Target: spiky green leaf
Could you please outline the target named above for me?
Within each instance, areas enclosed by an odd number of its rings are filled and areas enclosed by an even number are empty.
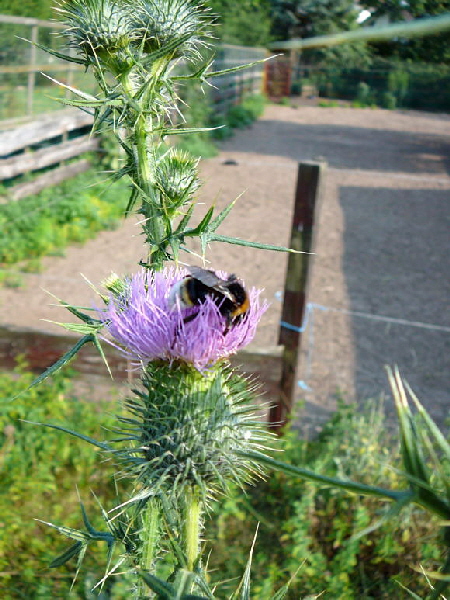
[[[83,440],[95,446],[104,450],[110,451],[111,447],[106,443],[100,442],[90,437],[71,430],[65,427],[57,425],[45,423],[23,420],[23,422],[32,424],[46,427],[61,431]]]
[[[89,63],[84,59],[79,58],[61,53],[51,49],[45,46],[22,37],[18,36],[18,38],[35,46],[41,49],[47,53],[63,60],[85,66]]]
[[[212,242],[216,241],[223,242],[243,246],[275,251],[279,252],[298,253],[306,253],[281,246],[269,244],[265,244],[257,242],[253,242],[233,237],[220,235],[215,233],[211,235],[210,234],[208,242]]]
[[[74,557],[78,555],[81,551],[83,547],[83,543],[81,541],[77,541],[76,543],[71,546],[64,552],[54,559],[49,565],[50,568],[55,568],[59,567],[63,565]]]
[[[89,334],[80,339],[74,346],[52,365],[42,373],[27,387],[10,400],[14,400],[52,375],[64,366],[69,363],[72,359],[86,343],[93,342],[95,338],[92,334]]]
[[[220,76],[250,68],[258,64],[260,64],[272,59],[280,55],[272,55],[272,56],[256,61],[242,65],[240,65],[226,69],[218,71],[211,72],[205,74],[205,78],[219,77]]]

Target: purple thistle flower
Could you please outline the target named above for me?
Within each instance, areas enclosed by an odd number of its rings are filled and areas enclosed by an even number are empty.
[[[144,269],[127,280],[124,294],[112,294],[106,308],[101,312],[101,316],[112,339],[107,341],[118,348],[128,356],[146,363],[160,359],[170,361],[179,360],[191,364],[200,371],[206,370],[219,360],[227,357],[243,347],[253,339],[258,322],[268,305],[265,301],[260,304],[259,300],[260,290],[253,288],[249,291],[250,306],[245,316],[231,325],[227,330],[225,317],[221,314],[217,304],[209,295],[203,304],[193,307],[185,308],[171,300],[171,290],[189,274],[185,269],[165,268],[162,272],[151,273]],[[222,273],[218,272],[218,276],[227,277]],[[194,315],[190,320],[185,318]]]

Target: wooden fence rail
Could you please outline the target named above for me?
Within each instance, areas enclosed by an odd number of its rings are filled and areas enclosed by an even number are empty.
[[[79,336],[66,334],[53,334],[40,330],[24,329],[16,327],[0,326],[0,367],[10,369],[15,368],[17,356],[23,356],[30,370],[41,373],[57,361],[79,341]],[[261,383],[264,394],[264,403],[275,402],[278,396],[278,390],[281,368],[281,349],[278,347],[261,349],[249,347],[232,358],[232,364],[248,375],[256,376]],[[95,375],[109,377],[108,371],[104,362],[97,349],[91,344],[86,344],[76,355],[69,364],[80,374]],[[102,346],[114,379],[121,380],[130,380],[130,362],[117,350],[105,342]]]
[[[90,161],[84,158],[69,164],[63,164],[68,160],[89,152],[98,150],[99,144],[98,139],[85,134],[86,130],[90,130],[94,119],[83,111],[73,110],[60,112],[57,118],[53,115],[43,117],[37,120],[0,134],[0,181],[9,180],[23,174],[51,167],[56,167],[42,174],[38,174],[33,180],[16,184],[5,189],[5,194],[0,196],[0,204],[20,199],[38,192],[47,187],[57,184],[86,170],[90,167]],[[75,136],[70,140],[65,140],[69,135]],[[42,149],[38,146],[46,144]]]

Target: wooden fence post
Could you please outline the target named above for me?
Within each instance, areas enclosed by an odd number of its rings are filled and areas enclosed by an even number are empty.
[[[31,27],[31,36],[30,59],[30,66],[32,70],[28,73],[27,96],[27,115],[30,117],[33,113],[33,101],[35,89],[36,75],[36,71],[34,70],[36,66],[36,44],[38,41],[38,36],[39,28],[36,24]]]
[[[309,270],[311,265],[311,254],[313,247],[314,224],[318,210],[321,182],[326,167],[326,163],[308,162],[301,162],[298,167],[298,175],[291,232],[290,247],[307,254],[289,254],[285,282],[283,306],[279,337],[279,344],[283,345],[282,372],[280,386],[280,397],[278,403],[272,406],[269,413],[269,427],[278,433],[286,423],[290,415],[295,397],[297,366],[307,292]]]

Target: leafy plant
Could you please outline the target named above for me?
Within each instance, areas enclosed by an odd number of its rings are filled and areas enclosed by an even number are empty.
[[[221,503],[218,522],[209,524],[207,537],[214,545],[215,551],[211,554],[210,568],[226,581],[243,568],[255,529],[260,522],[253,562],[253,598],[267,598],[292,577],[289,598],[301,598],[322,592],[324,598],[366,599],[407,597],[398,585],[397,580],[421,597],[430,591],[426,579],[414,570],[421,568],[434,570],[441,560],[443,552],[433,534],[438,524],[437,519],[429,519],[422,510],[411,505],[390,521],[389,516],[390,505],[384,505],[374,498],[352,495],[274,471],[268,480],[246,490],[246,495],[236,490],[232,497]],[[382,403],[370,402],[363,413],[358,412],[355,406],[342,403],[315,441],[299,440],[295,431],[286,432],[283,442],[283,460],[327,476],[398,488],[402,486],[401,459],[398,444],[386,426]]]
[[[111,229],[116,226],[123,213],[127,187],[125,182],[113,183],[107,180],[92,186],[92,180],[96,177],[93,169],[85,173],[30,197],[0,205],[0,228],[2,232],[0,244],[0,263],[8,265],[27,260],[35,264],[35,259],[46,254],[54,253],[63,248],[70,242],[83,242],[92,237],[100,230]]]
[[[83,579],[69,592],[76,568],[74,561],[60,571],[48,568],[55,556],[55,548],[64,549],[64,543],[58,533],[45,527],[37,519],[62,521],[71,528],[80,521],[80,497],[88,512],[99,511],[93,491],[100,493],[105,506],[115,501],[114,465],[107,461],[98,469],[99,454],[81,443],[72,443],[56,431],[30,425],[24,421],[48,421],[65,423],[73,427],[80,426],[89,435],[102,435],[102,427],[112,427],[113,419],[109,412],[117,394],[110,392],[110,397],[100,402],[94,402],[74,396],[71,372],[56,376],[39,387],[24,392],[34,378],[33,374],[26,371],[26,366],[21,359],[12,373],[0,373],[0,469],[1,473],[0,500],[1,521],[0,552],[0,595],[4,600],[60,598],[85,599]],[[96,547],[87,559],[86,568],[87,577],[98,581],[104,572],[104,561]],[[100,525],[98,518],[93,524]]]

